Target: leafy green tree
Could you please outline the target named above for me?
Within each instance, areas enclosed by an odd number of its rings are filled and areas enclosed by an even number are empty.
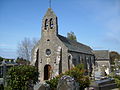
[[[1,58],[0,56],[0,62],[4,61],[3,60],[2,56]]]
[[[16,61],[16,63],[18,63],[20,65],[29,65],[30,63],[31,62],[22,58],[20,58],[18,57]]]
[[[114,61],[117,60],[115,59],[120,60],[120,54],[119,53],[115,51],[111,51],[110,54],[111,65],[112,64],[114,64]]]
[[[23,65],[19,66],[11,67],[8,71],[8,72],[7,76],[8,74],[7,82],[7,87],[9,87],[9,90],[28,90],[33,87],[34,83],[35,85],[38,80],[38,75],[39,75],[37,70],[36,67],[28,65],[24,66],[26,65]]]
[[[119,60],[120,60],[120,54],[119,53],[115,51],[112,51],[109,53],[110,57],[110,63],[112,64],[111,69],[111,71],[113,71],[119,66],[115,66],[117,65]]]
[[[68,39],[77,41],[76,34],[75,36],[74,32],[69,32],[68,31],[67,36]]]

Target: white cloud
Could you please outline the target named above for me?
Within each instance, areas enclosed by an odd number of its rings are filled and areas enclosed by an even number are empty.
[[[5,44],[1,44],[0,42],[0,47],[7,47],[9,45]]]
[[[97,23],[102,27],[100,28],[104,30],[101,30],[103,34],[101,35],[104,35],[99,38],[103,39],[101,43],[103,43],[103,44],[102,48],[103,47],[105,46],[106,48],[117,50],[120,52],[120,0],[106,1],[100,0],[102,1],[97,2],[96,0],[92,5],[94,6],[91,6],[91,11],[95,12],[94,13],[94,18],[92,18],[96,20],[96,24]],[[99,48],[103,49],[100,47],[93,47],[95,48]],[[95,2],[95,6],[94,4]]]
[[[91,47],[95,50],[98,50],[105,49],[105,47],[99,46],[93,46]]]
[[[114,47],[118,47],[118,46],[117,45],[120,45],[120,5],[120,1],[116,1],[118,0],[114,1],[112,2],[114,3],[107,3],[106,6],[103,6],[100,11],[96,16],[97,21],[99,21],[99,22],[104,29],[103,34],[104,35],[106,36],[102,36],[104,43],[109,43],[110,45],[110,43],[115,45]],[[98,7],[100,7],[99,5]],[[119,49],[120,47],[120,46],[119,46]]]
[[[17,54],[16,56],[16,49],[8,48],[1,48],[0,46],[0,56],[4,57],[5,58],[16,58]],[[1,45],[4,46],[6,45]]]

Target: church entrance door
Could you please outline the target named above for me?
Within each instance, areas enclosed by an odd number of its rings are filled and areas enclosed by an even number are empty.
[[[51,72],[51,66],[49,65],[45,65],[44,70],[44,80],[48,80],[50,78]]]

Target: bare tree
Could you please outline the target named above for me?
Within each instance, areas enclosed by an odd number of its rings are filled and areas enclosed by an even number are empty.
[[[25,39],[18,44],[17,54],[18,52],[18,57],[28,60],[31,60],[31,53],[32,49],[37,42],[38,40],[34,38],[31,40],[28,38],[24,38]]]
[[[31,42],[32,42],[32,47],[33,47],[38,43],[38,39],[37,38],[33,38]]]

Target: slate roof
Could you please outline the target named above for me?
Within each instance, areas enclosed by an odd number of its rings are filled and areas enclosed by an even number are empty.
[[[6,66],[14,66],[19,65],[15,62],[5,61],[1,61],[3,62],[0,64],[0,66],[4,66],[2,65],[6,64]]]
[[[63,42],[66,47],[68,47],[68,50],[71,51],[79,52],[89,54],[93,54],[92,51],[92,49],[90,47],[83,44],[75,41],[73,40],[71,40],[63,36],[59,35],[58,34],[58,38]]]
[[[107,50],[96,50],[92,52],[95,54],[96,59],[109,59],[109,51]]]

